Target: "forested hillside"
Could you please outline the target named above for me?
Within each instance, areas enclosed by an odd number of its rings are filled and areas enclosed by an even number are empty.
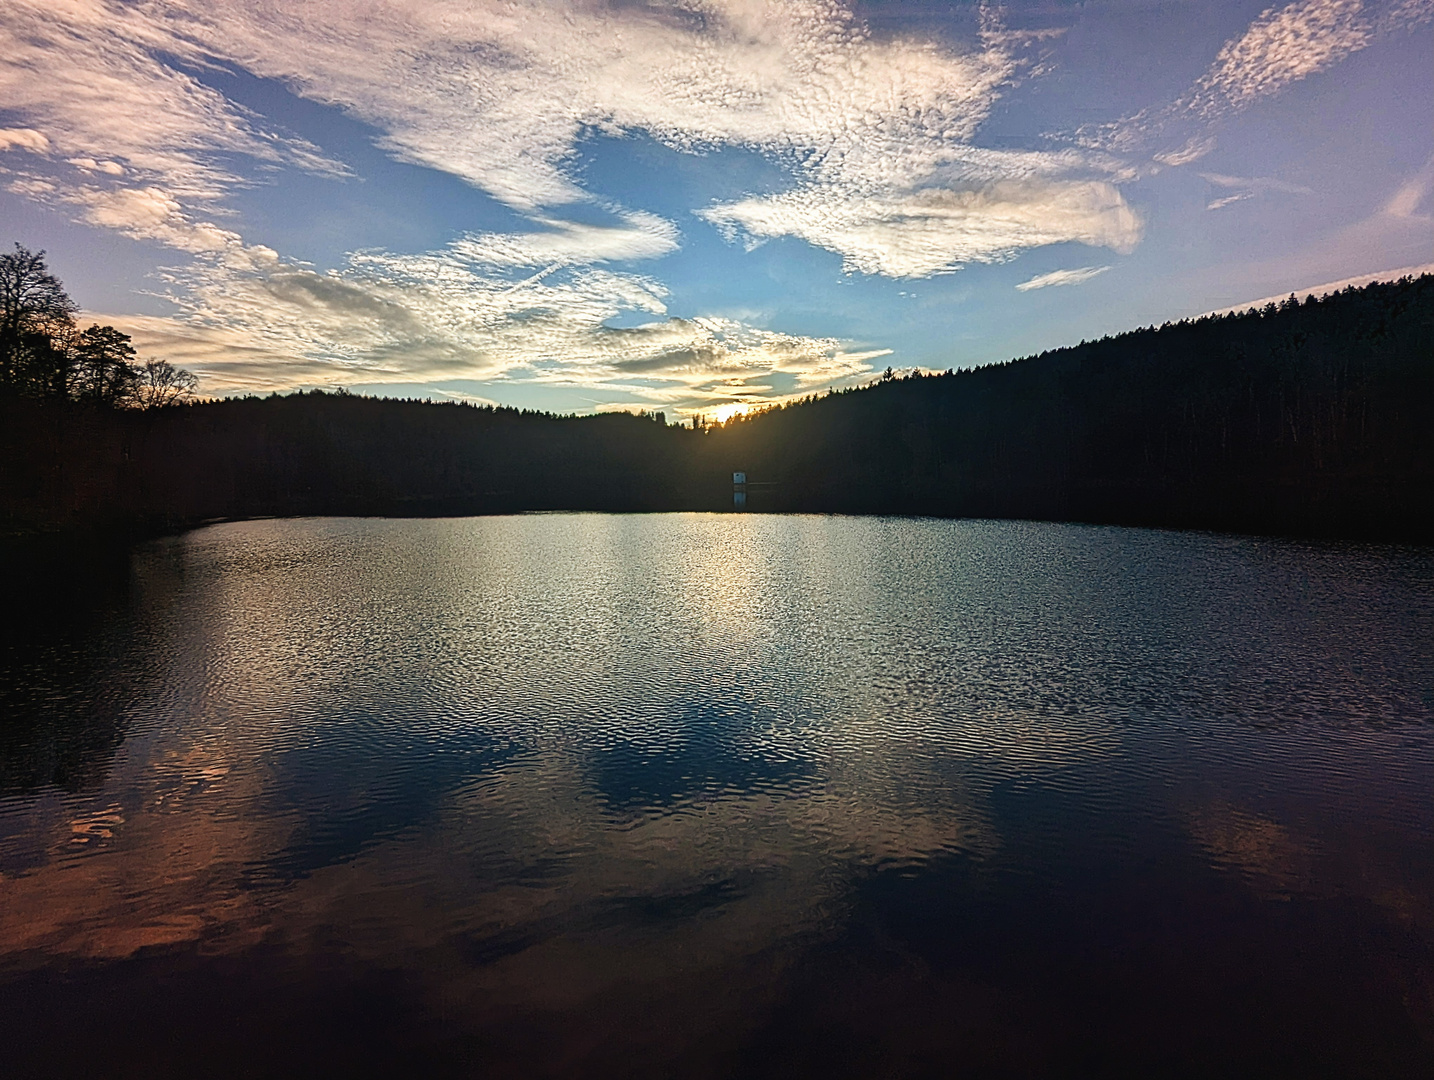
[[[1434,492],[1434,276],[1371,286],[1301,303],[1147,329],[996,366],[940,376],[888,380],[869,389],[801,404],[723,430],[725,462],[740,463],[774,487],[754,490],[754,505],[769,508],[1039,518],[1333,535],[1430,537],[1431,496]]]
[[[748,473],[750,510],[997,516],[1430,542],[1434,481],[1434,277],[1427,276],[1265,309],[1141,330],[1000,365],[942,375],[888,376],[868,388],[830,394],[712,427],[671,426],[655,416],[560,417],[502,409],[312,393],[136,409],[93,400],[10,393],[0,398],[0,449],[6,464],[0,483],[0,528],[13,534],[82,527],[147,531],[213,518],[279,514],[463,514],[535,509],[730,509],[732,471]]]

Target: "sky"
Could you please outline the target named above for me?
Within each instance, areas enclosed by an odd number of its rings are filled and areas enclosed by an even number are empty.
[[[1395,276],[1434,260],[1434,0],[1297,0],[1293,4],[1035,0],[1008,4],[810,0],[6,0],[0,16],[0,241],[43,250],[84,314],[131,334],[141,354],[194,370],[206,395],[326,388],[575,412],[627,409],[718,419],[756,405],[869,381],[884,368],[960,369],[1339,282]]]

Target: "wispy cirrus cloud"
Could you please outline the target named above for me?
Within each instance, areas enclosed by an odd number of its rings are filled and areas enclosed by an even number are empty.
[[[111,162],[143,182],[160,184],[184,201],[213,201],[244,179],[224,162],[225,155],[238,155],[273,165],[290,165],[340,175],[347,170],[307,141],[267,129],[221,94],[165,60],[170,56],[201,58],[182,28],[156,6],[115,5],[93,0],[73,0],[64,4],[11,0],[0,19],[0,98],[7,111],[24,117],[33,140],[25,148],[67,159]],[[37,132],[43,145],[33,143]]]
[[[496,266],[544,266],[549,268],[604,262],[619,262],[659,258],[677,251],[680,245],[677,230],[672,223],[654,214],[638,211],[619,212],[617,225],[597,225],[546,218],[534,219],[544,230],[518,234],[490,234],[466,237],[454,243],[452,250],[471,261]]]
[[[980,189],[930,188],[848,199],[834,192],[797,192],[769,198],[754,198],[701,211],[702,216],[734,237],[740,232],[755,241],[790,234],[842,254],[848,270],[905,278],[925,277],[973,262],[990,263],[1010,257],[1025,248],[1075,241],[1129,253],[1140,238],[1143,223],[1112,184],[1104,182],[1045,178],[1021,181],[998,181]]]
[[[1152,154],[1157,162],[1171,166],[1191,163],[1213,150],[1215,143],[1207,127],[1330,67],[1372,44],[1380,35],[1407,30],[1434,19],[1434,0],[1297,0],[1284,6],[1267,8],[1241,35],[1225,43],[1206,72],[1181,97],[1171,104],[1146,109],[1115,123],[1084,128],[1077,140],[1085,145],[1129,152],[1164,142],[1168,145]],[[1202,129],[1186,135],[1192,124]],[[1171,136],[1184,141],[1170,146]]]
[[[1061,269],[1033,277],[1016,285],[1016,290],[1023,292],[1045,288],[1081,284],[1111,269],[1109,265],[1094,267],[1086,267],[1071,269]]]
[[[1308,187],[1269,177],[1240,177],[1214,173],[1200,173],[1201,178],[1214,187],[1230,193],[1216,196],[1207,205],[1206,210],[1218,210],[1230,205],[1271,193],[1302,195],[1313,194]]]
[[[1350,288],[1361,288],[1373,283],[1395,281],[1404,277],[1417,277],[1434,272],[1434,262],[1417,265],[1385,269],[1374,273],[1365,274],[1311,286],[1307,285],[1291,289],[1287,292],[1254,299],[1206,313],[1210,315],[1222,315],[1262,308],[1269,304],[1280,304],[1291,296],[1301,301],[1311,297],[1321,297]]]

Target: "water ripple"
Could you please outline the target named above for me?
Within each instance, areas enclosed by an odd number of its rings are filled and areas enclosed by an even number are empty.
[[[1431,552],[1040,524],[807,517],[537,515],[461,521],[299,520],[228,524],[145,545],[134,556],[130,600],[99,626],[39,652],[13,652],[0,668],[0,962],[19,970],[50,957],[119,958],[176,949],[244,956],[262,944],[292,958],[325,951],[420,972],[443,1000],[478,1000],[498,970],[514,1002],[555,1010],[554,973],[590,989],[669,979],[686,970],[755,972],[784,950],[857,932],[876,881],[943,882],[951,919],[980,918],[989,895],[1078,897],[1103,880],[1107,907],[1152,876],[1182,889],[1236,890],[1262,904],[1356,896],[1399,926],[1432,925],[1427,855],[1434,832],[1434,556]]]

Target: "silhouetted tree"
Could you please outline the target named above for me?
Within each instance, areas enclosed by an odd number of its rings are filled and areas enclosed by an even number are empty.
[[[80,333],[72,318],[66,315],[62,317],[40,316],[32,318],[27,329],[21,336],[20,389],[36,397],[63,400],[70,396],[74,388],[76,348]]]
[[[142,372],[133,365],[136,354],[130,342],[130,337],[110,326],[93,325],[78,335],[74,348],[75,367],[74,382],[74,397],[107,406],[125,405],[137,401],[143,380]]]
[[[45,263],[44,252],[32,252],[17,243],[12,252],[0,255],[0,392],[54,400],[73,399],[106,406],[160,407],[189,398],[198,383],[194,376],[163,361],[151,361],[139,368],[129,337],[113,327],[94,325],[81,332],[73,319],[78,308]]]
[[[52,393],[57,381],[63,386],[67,364],[61,361],[65,358],[68,344],[63,339],[73,328],[73,315],[78,308],[66,293],[61,283],[47,268],[43,252],[32,252],[16,243],[14,251],[0,256],[0,388]]]
[[[139,373],[139,382],[135,400],[141,408],[148,409],[161,408],[176,404],[192,396],[197,386],[197,378],[187,370],[176,368],[166,360],[150,360],[145,363]]]

